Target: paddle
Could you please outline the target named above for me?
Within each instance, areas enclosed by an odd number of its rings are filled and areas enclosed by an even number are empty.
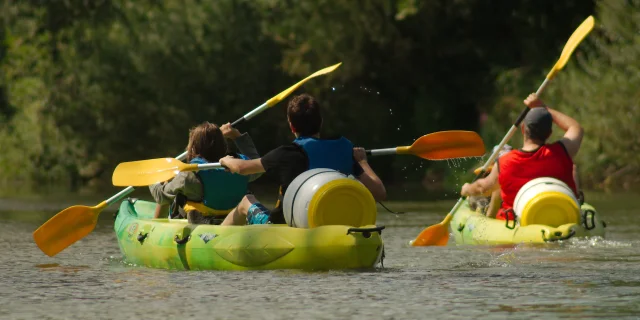
[[[50,219],[36,230],[33,234],[34,241],[41,250],[49,256],[53,256],[87,235],[95,228],[99,214],[107,207],[119,201],[135,190],[131,186],[114,195],[110,198],[93,207],[79,205],[70,207],[60,212]],[[312,78],[332,72],[342,64],[338,64],[322,69],[316,72],[275,96],[231,124],[233,126],[251,119],[265,110],[271,107],[284,99],[303,84]],[[186,151],[176,158],[182,160],[186,158]]]
[[[593,28],[594,24],[594,18],[590,15],[574,32],[569,39],[566,44],[559,59],[548,74],[535,94],[540,95],[546,87],[549,81],[565,66],[574,50],[579,44]],[[447,244],[449,236],[448,225],[455,213],[463,202],[464,198],[460,197],[455,205],[442,222],[438,224],[425,228],[411,243],[412,246],[427,246],[436,245],[443,246]],[[516,131],[521,122],[529,111],[529,107],[525,107],[506,135],[484,165],[473,181],[475,181],[484,176],[488,169],[494,162],[499,152],[510,139]]]
[[[262,105],[249,112],[239,119],[233,122],[231,126],[235,126],[245,121],[247,121],[259,114],[265,110],[273,106],[281,101],[306,82],[311,79],[318,76],[330,73],[337,69],[342,63],[339,63],[332,66],[324,68],[318,71],[305,78],[294,85],[268,100]]]
[[[366,152],[371,155],[396,154],[412,154],[428,160],[440,160],[465,157],[480,156],[484,154],[484,145],[482,139],[477,133],[469,131],[444,131],[426,135],[415,141],[412,146],[372,150]],[[111,180],[115,186],[145,186],[171,179],[181,172],[213,169],[223,167],[218,163],[196,164],[187,164],[177,159],[171,158],[154,159],[120,163],[115,169]]]
[[[373,156],[393,154],[409,154],[430,160],[441,160],[457,158],[482,156],[485,151],[483,140],[477,133],[470,131],[453,130],[451,131],[445,131],[437,132],[425,135],[416,140],[411,146],[401,146],[393,148],[366,150],[367,154]]]
[[[223,167],[220,163],[192,164],[187,164],[177,159],[171,158],[159,158],[153,159],[120,163],[114,170],[112,178],[112,182],[114,186],[146,186],[171,179],[181,172],[204,170]]]

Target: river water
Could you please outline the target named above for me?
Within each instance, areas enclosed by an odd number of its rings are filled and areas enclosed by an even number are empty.
[[[640,318],[640,237],[637,232],[640,217],[633,204],[638,195],[610,195],[592,194],[588,199],[602,214],[608,225],[607,239],[573,241],[541,247],[522,246],[492,247],[457,246],[418,248],[409,247],[407,242],[426,226],[439,222],[454,202],[422,202],[388,203],[393,209],[409,211],[401,215],[379,212],[379,223],[388,227],[383,233],[386,249],[384,268],[360,271],[303,272],[290,270],[249,272],[168,271],[129,266],[123,262],[113,231],[113,211],[103,211],[96,231],[53,258],[46,257],[34,244],[30,234],[50,217],[72,203],[0,199],[0,319],[347,319],[440,319],[449,318],[510,319],[603,318],[607,319]],[[96,205],[93,201],[85,200],[75,204]]]

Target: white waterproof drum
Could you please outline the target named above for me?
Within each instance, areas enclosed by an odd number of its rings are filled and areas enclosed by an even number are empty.
[[[286,222],[289,226],[303,228],[312,228],[325,225],[346,225],[355,227],[375,224],[377,212],[375,201],[368,189],[358,181],[333,169],[311,169],[297,176],[288,187],[283,200],[283,211]]]
[[[580,205],[574,193],[566,183],[554,178],[545,177],[532,180],[525,184],[519,191],[515,199],[513,208],[521,226],[536,224],[540,224],[555,227],[570,223],[578,223],[580,220]]]

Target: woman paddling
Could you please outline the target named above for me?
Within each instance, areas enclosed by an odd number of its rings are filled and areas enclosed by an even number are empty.
[[[232,211],[247,194],[249,182],[258,178],[261,174],[244,176],[227,172],[222,168],[195,172],[181,172],[173,179],[168,182],[155,184],[150,186],[151,193],[157,204],[155,218],[159,217],[162,211],[166,212],[167,205],[171,205],[169,216],[173,218],[187,218],[189,223],[200,224],[220,224],[228,213]],[[242,134],[228,123],[220,127],[207,121],[198,126],[191,129],[187,149],[187,162],[200,164],[219,161],[219,159],[229,155],[244,160],[260,158],[251,138],[247,133]],[[240,154],[228,153],[226,138],[235,142]]]

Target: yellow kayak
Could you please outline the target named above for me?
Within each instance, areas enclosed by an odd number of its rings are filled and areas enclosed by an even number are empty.
[[[114,226],[120,248],[126,262],[138,265],[155,268],[189,270],[255,270],[278,269],[299,269],[314,270],[368,268],[374,267],[380,260],[383,254],[382,227],[374,226],[353,227],[337,225],[316,227],[312,229],[294,228],[284,225],[220,226],[212,225],[193,225],[184,220],[152,219],[155,206],[153,202],[129,199],[122,202]]]
[[[557,227],[535,224],[520,226],[511,221],[500,220],[487,217],[470,209],[466,199],[454,216],[450,223],[450,227],[457,244],[488,245],[530,243],[547,243],[574,238],[597,237],[604,237],[606,225],[600,218],[594,207],[585,203],[581,207],[581,222],[561,225]]]

